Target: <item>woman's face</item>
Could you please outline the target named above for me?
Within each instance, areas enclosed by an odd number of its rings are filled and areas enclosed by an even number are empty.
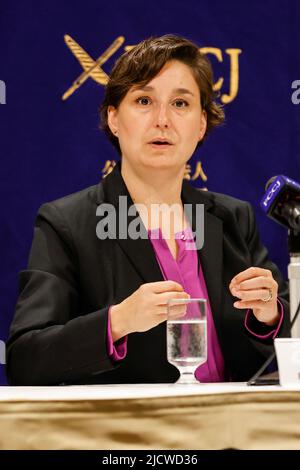
[[[167,168],[182,169],[193,153],[199,140],[201,140],[206,130],[206,113],[201,108],[199,88],[189,67],[180,61],[173,60],[166,63],[159,73],[146,86],[135,85],[127,93],[117,109],[111,106],[108,110],[108,121],[111,131],[118,137],[123,160],[136,168],[147,169],[156,167],[160,169]]]

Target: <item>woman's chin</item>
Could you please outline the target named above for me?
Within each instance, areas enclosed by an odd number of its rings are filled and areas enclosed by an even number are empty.
[[[143,160],[143,165],[149,168],[166,169],[173,169],[179,166],[174,160],[174,155],[173,157],[165,155],[154,155],[156,156],[146,157]]]

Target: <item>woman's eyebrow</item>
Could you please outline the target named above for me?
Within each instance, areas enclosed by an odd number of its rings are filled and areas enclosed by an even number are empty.
[[[175,93],[182,94],[189,94],[193,96],[194,96],[194,93],[193,93],[189,90],[185,88],[175,88],[177,89],[173,90]]]
[[[153,91],[154,89],[153,87],[149,85],[144,85],[146,86],[137,86],[130,90],[130,94],[131,93],[138,91]],[[194,96],[194,93],[193,93],[189,90],[185,88],[177,88],[172,90],[172,93],[179,94],[188,94]]]

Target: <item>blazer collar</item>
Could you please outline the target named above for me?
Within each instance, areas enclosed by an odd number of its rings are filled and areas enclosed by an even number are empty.
[[[223,250],[223,222],[221,218],[216,215],[217,209],[214,199],[214,194],[210,192],[196,189],[190,185],[189,181],[185,180],[183,182],[181,195],[183,203],[188,203],[192,205],[192,219],[190,223],[195,232],[195,210],[197,204],[204,204],[204,244],[202,248],[198,250],[198,258],[201,264],[215,320],[218,324],[220,320],[221,308]],[[117,241],[129,260],[134,266],[145,283],[158,281],[163,279],[161,272],[152,247],[151,242],[148,238],[144,239],[140,238],[134,240],[130,238],[122,239],[117,237]],[[104,202],[112,204],[116,210],[117,235],[119,227],[119,196],[127,196],[127,207],[134,205],[121,174],[121,164],[118,162],[111,173],[98,185],[98,203]],[[132,220],[137,219],[137,216],[128,216],[128,226]],[[146,229],[140,219],[141,228]]]

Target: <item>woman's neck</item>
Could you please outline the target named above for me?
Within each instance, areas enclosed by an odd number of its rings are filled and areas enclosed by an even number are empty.
[[[170,171],[154,169],[152,172],[151,169],[143,174],[133,171],[129,165],[122,164],[121,169],[121,173],[127,188],[134,203],[137,207],[140,216],[146,228],[151,229],[161,228],[166,237],[170,232],[172,237],[175,233],[184,229],[187,227],[181,197],[181,193],[184,170],[170,175]]]
[[[143,204],[147,206],[151,204],[181,204],[181,196],[182,184],[184,173],[184,168],[177,172],[164,169],[147,169],[143,172],[134,170],[129,164],[122,162],[121,169],[121,173],[128,190],[134,203]]]

